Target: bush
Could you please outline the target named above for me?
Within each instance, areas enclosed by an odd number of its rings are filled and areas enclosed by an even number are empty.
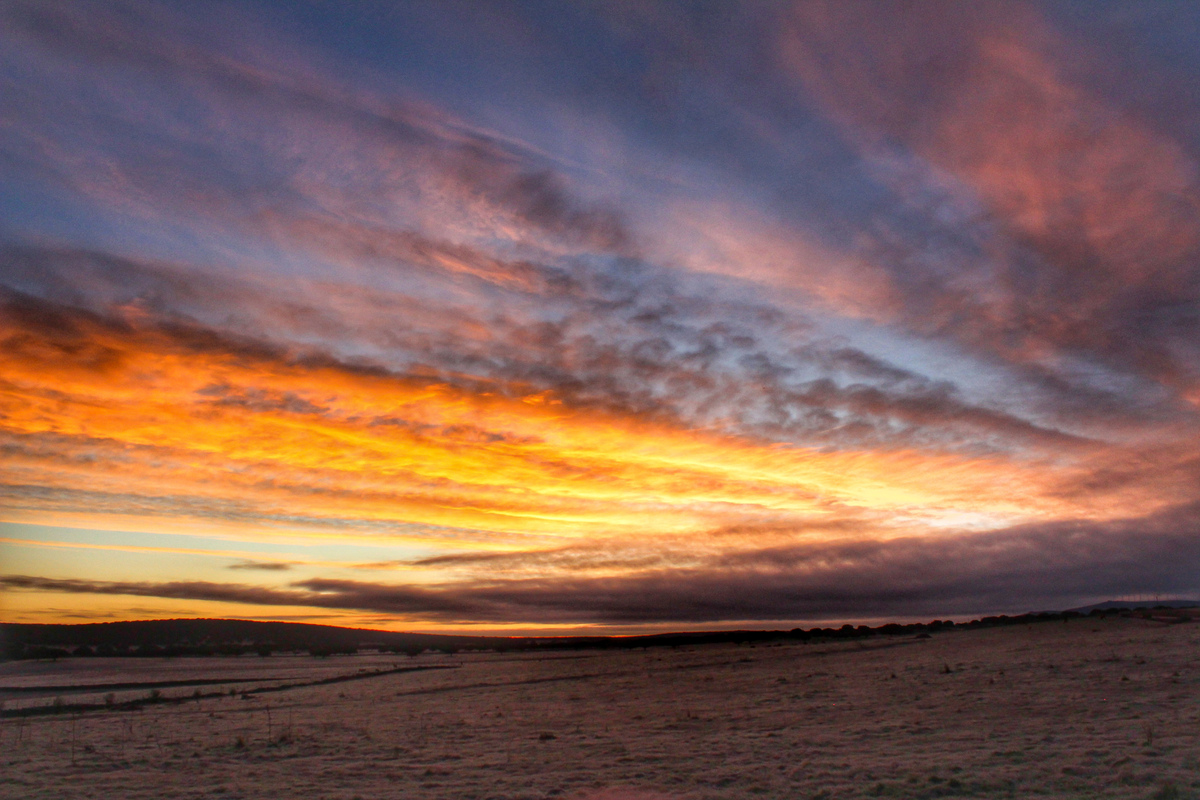
[[[25,648],[22,657],[26,659],[41,660],[47,659],[52,660],[69,657],[70,653],[66,650],[62,648],[38,646],[34,646]]]

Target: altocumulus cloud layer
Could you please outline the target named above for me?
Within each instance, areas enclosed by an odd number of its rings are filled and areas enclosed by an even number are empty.
[[[1200,13],[1178,5],[878,3],[363,3],[336,9],[261,3],[5,3],[1,6],[0,449],[5,601],[19,619],[290,612],[408,627],[698,624],[1022,611],[1137,593],[1190,594],[1200,590],[1200,183]]]

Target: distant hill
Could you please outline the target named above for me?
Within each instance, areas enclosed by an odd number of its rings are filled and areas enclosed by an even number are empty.
[[[412,650],[438,649],[489,648],[507,644],[518,645],[522,640],[515,639],[393,632],[296,623],[217,619],[173,619],[68,625],[46,624],[0,624],[0,640],[10,652],[13,648],[91,648],[99,655],[181,655],[221,653],[229,654],[246,650],[264,649],[285,651],[306,650],[327,654],[365,649]]]
[[[307,651],[315,655],[332,655],[370,649],[416,655],[424,651],[574,649],[660,647],[724,643],[747,644],[784,640],[815,641],[864,638],[874,636],[921,636],[946,630],[971,629],[1062,620],[1087,615],[1128,615],[1131,609],[1147,607],[1147,603],[1110,601],[1068,611],[992,616],[957,624],[950,620],[908,624],[890,623],[876,627],[844,625],[836,628],[683,632],[632,636],[502,637],[450,635],[381,631],[299,623],[217,619],[184,619],[77,624],[0,623],[0,660],[101,656],[192,656]],[[1176,600],[1153,604],[1176,608],[1200,607],[1200,601]]]
[[[692,645],[715,643],[745,643],[783,639],[826,639],[855,638],[879,634],[894,635],[919,633],[953,627],[952,621],[905,625],[890,624],[874,630],[865,626],[783,631],[756,630],[688,632],[619,637],[591,636],[557,637],[491,637],[392,632],[297,623],[215,619],[176,619],[82,624],[48,624],[0,623],[0,658],[54,658],[68,656],[148,656],[235,655],[249,652],[308,651],[319,656],[364,650],[385,650],[415,654],[429,649],[442,651],[613,648]]]
[[[1103,602],[1068,610],[1075,613],[1088,614],[1095,610],[1103,611],[1120,610],[1129,610],[1143,608],[1193,608],[1200,607],[1200,600],[1175,599],[1173,600],[1133,601],[1110,600]]]

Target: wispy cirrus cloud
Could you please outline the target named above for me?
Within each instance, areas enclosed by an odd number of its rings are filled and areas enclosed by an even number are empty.
[[[267,561],[252,561],[246,560],[228,566],[227,568],[233,570],[244,570],[257,571],[276,572],[289,571],[295,566],[289,562]]]
[[[871,244],[876,256],[893,271],[894,311],[906,324],[935,335],[949,335],[1018,363],[1056,365],[1073,358],[1161,383],[1188,397],[1196,379],[1192,308],[1200,295],[1193,263],[1200,241],[1200,173],[1192,143],[1172,137],[1141,109],[1117,106],[1104,85],[1089,84],[1090,64],[1102,57],[1085,44],[1064,39],[1032,8],[926,6],[911,13],[889,8],[865,22],[854,4],[799,4],[781,41],[780,61],[842,126],[909,202],[940,211],[944,222],[913,231],[897,230]]]
[[[144,596],[378,612],[457,623],[479,621],[537,624],[586,624],[707,623],[725,620],[809,620],[941,614],[975,614],[997,609],[1011,611],[1034,607],[1067,607],[1099,594],[1126,595],[1151,580],[1168,592],[1196,592],[1195,573],[1200,561],[1195,506],[1186,506],[1149,517],[1093,525],[1059,524],[1023,527],[983,534],[904,538],[883,542],[848,540],[728,553],[689,567],[639,569],[607,576],[484,577],[431,585],[400,585],[315,577],[277,588],[206,582],[133,583],[51,579],[14,575],[0,577],[0,584],[10,590]],[[542,554],[526,554],[545,569]],[[478,564],[490,569],[492,558]]]

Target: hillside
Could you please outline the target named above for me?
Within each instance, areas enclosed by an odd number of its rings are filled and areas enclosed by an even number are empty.
[[[0,641],[11,656],[13,650],[34,648],[91,649],[95,655],[171,655],[239,652],[244,649],[308,650],[320,653],[349,652],[358,649],[388,649],[397,651],[434,649],[491,648],[520,640],[394,632],[296,623],[217,619],[174,619],[83,624],[0,624]]]

